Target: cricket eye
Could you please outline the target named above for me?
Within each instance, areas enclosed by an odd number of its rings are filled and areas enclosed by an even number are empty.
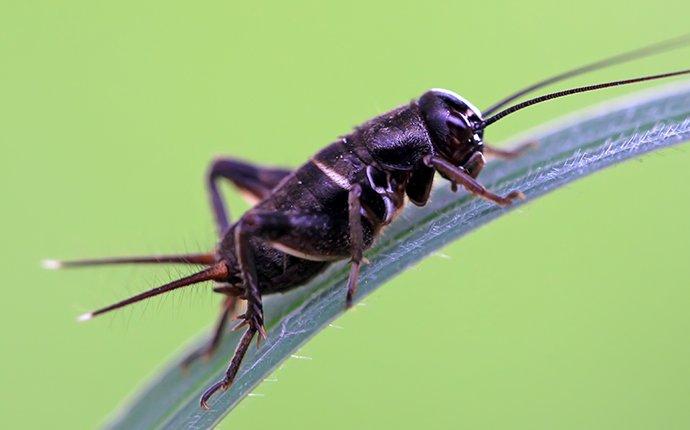
[[[458,144],[467,144],[475,142],[476,132],[465,117],[461,115],[450,115],[447,120],[447,124],[453,139],[457,141]]]

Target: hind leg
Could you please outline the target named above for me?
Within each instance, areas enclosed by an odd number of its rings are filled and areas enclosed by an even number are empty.
[[[353,262],[359,264],[364,243],[361,225],[361,216],[359,214],[360,228],[350,229],[361,238],[355,240],[356,245],[350,250],[348,234],[343,235],[333,227],[340,224],[327,215],[297,214],[254,210],[246,213],[236,226],[236,254],[244,285],[243,295],[247,301],[247,312],[240,316],[244,321],[241,325],[246,325],[247,329],[241,338],[224,376],[203,393],[200,400],[201,407],[208,410],[208,400],[218,391],[228,389],[236,378],[239,368],[253,338],[258,333],[265,338],[262,301],[250,239],[261,239],[284,252],[302,258],[320,261],[341,259],[352,253]],[[359,200],[359,191],[350,193],[353,199]],[[339,238],[341,242],[328,241],[329,238]],[[341,255],[325,252],[334,249]]]
[[[332,261],[350,258],[351,268],[347,284],[346,307],[351,308],[357,287],[360,269],[363,259],[363,253],[371,239],[371,234],[366,233],[362,221],[362,206],[360,200],[362,191],[360,184],[356,184],[347,192],[347,219],[334,219],[333,215],[321,214],[288,214],[277,212],[267,212],[253,211],[246,214],[243,220],[257,226],[256,233],[277,249],[290,255],[312,261]]]
[[[218,231],[221,236],[229,226],[230,220],[226,205],[218,186],[218,179],[226,179],[232,182],[251,203],[264,199],[281,180],[291,173],[289,169],[262,167],[231,158],[218,158],[211,163],[207,175],[207,185]]]

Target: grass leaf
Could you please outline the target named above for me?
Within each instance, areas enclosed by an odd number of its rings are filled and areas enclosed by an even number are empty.
[[[310,284],[286,295],[266,298],[266,319],[269,338],[259,349],[252,348],[245,359],[235,382],[229,391],[215,396],[211,401],[211,411],[199,409],[198,398],[203,389],[218,379],[224,371],[240,334],[235,332],[226,336],[220,349],[211,362],[198,362],[185,374],[177,367],[181,358],[176,359],[115,415],[107,427],[115,429],[164,428],[209,428],[215,425],[280,364],[308,340],[344,312],[345,286],[348,269],[344,263],[335,266]],[[583,113],[578,114],[524,135],[518,141],[539,140],[539,147],[518,160],[490,163],[480,175],[480,180],[492,190],[501,194],[516,189],[523,191],[529,201],[566,184],[615,163],[658,149],[690,140],[690,84],[677,84],[660,89],[649,90]],[[460,192],[454,195],[445,183],[435,190],[431,203],[423,208],[409,207],[367,254],[371,264],[363,268],[357,300],[362,299],[391,278],[432,252],[497,217],[506,214],[524,202],[505,209]]]

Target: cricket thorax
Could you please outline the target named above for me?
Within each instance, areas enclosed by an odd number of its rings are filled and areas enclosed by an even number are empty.
[[[376,164],[384,169],[409,171],[417,167],[425,155],[433,152],[432,141],[417,102],[412,102],[374,118],[356,129],[352,136],[356,143],[366,149]]]

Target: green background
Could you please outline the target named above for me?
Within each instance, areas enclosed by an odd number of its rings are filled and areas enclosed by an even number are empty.
[[[481,107],[536,79],[612,54],[687,32],[688,1],[468,2],[197,2],[3,1],[0,5],[0,75],[1,301],[0,415],[3,428],[93,428],[182,345],[216,318],[217,302],[205,284],[78,326],[75,315],[185,274],[186,268],[137,267],[51,272],[39,269],[40,259],[208,249],[215,243],[202,174],[213,155],[228,154],[259,162],[295,166],[358,123],[436,87],[452,88]],[[678,147],[618,166],[571,185],[503,217],[399,276],[337,322],[298,352],[312,359],[291,359],[223,422],[222,428],[544,428],[687,428],[690,424],[690,266],[690,155],[686,147]],[[494,142],[570,111],[631,90],[626,88],[545,104],[492,127],[486,136]],[[690,67],[687,49],[590,75],[561,86]],[[230,196],[235,217],[247,207],[234,193]]]

